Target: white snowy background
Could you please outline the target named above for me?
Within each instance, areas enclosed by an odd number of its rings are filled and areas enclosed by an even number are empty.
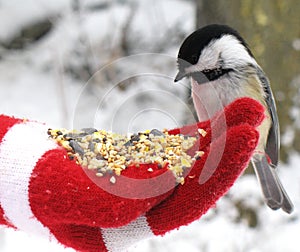
[[[88,125],[120,132],[135,131],[152,128],[172,128],[194,120],[187,103],[188,90],[185,84],[172,84],[176,71],[176,54],[182,39],[194,29],[195,7],[192,1],[168,0],[137,1],[71,0],[0,0],[0,113],[45,122],[53,127],[80,128]],[[236,183],[227,195],[219,201],[215,209],[210,210],[202,219],[162,237],[144,241],[132,247],[129,252],[175,251],[232,252],[238,251],[261,252],[297,252],[300,247],[300,222],[299,217],[300,197],[300,158],[298,154],[294,154],[287,165],[281,165],[279,174],[295,205],[295,211],[290,215],[277,211],[271,211],[262,202],[261,193],[254,175],[244,175]],[[0,252],[31,251],[73,251],[47,239],[8,229],[0,229]],[[35,42],[29,42],[21,49],[8,49],[5,45],[27,26],[47,19],[52,25],[51,30],[43,37]],[[236,205],[236,201],[249,209],[249,214],[257,213],[255,227],[250,226],[247,216],[242,216]]]

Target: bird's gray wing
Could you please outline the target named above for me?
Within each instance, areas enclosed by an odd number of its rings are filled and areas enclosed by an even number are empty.
[[[258,69],[258,76],[263,86],[265,94],[267,107],[268,107],[269,111],[272,121],[271,128],[270,128],[267,140],[265,152],[269,157],[273,166],[276,167],[278,163],[279,155],[280,140],[279,123],[275,102],[272,91],[270,87],[269,81],[264,72],[259,68]]]

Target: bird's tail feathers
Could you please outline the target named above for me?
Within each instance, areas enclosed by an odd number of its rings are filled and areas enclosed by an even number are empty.
[[[260,154],[255,154],[251,160],[257,176],[264,196],[266,203],[271,209],[276,210],[281,208],[284,212],[291,213],[293,210],[293,205],[282,185],[276,172],[276,168],[272,167],[268,162],[265,154],[259,153]]]

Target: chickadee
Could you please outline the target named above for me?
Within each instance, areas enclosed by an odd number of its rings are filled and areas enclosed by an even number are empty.
[[[258,145],[251,159],[253,165],[258,179],[260,183],[266,204],[273,210],[280,209],[288,213],[293,212],[293,205],[282,185],[276,173],[276,168],[278,164],[279,152],[279,125],[273,96],[268,79],[263,71],[256,61],[247,44],[237,31],[225,25],[212,24],[204,27],[194,32],[186,38],[180,48],[178,55],[178,67],[179,71],[175,79],[175,83],[185,77],[191,77],[192,93],[193,101],[199,120],[207,120],[229,103],[240,97],[250,97],[258,101],[266,107],[266,118],[259,127],[260,137]]]

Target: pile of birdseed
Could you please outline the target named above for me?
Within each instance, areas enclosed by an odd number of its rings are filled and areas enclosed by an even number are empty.
[[[162,131],[155,129],[142,132],[136,134],[126,135],[118,134],[102,130],[97,130],[93,128],[85,128],[80,130],[54,129],[48,129],[48,136],[53,139],[61,146],[67,150],[69,158],[74,160],[83,167],[94,170],[96,176],[101,177],[107,174],[112,175],[110,182],[115,184],[116,180],[113,174],[119,176],[124,169],[131,165],[139,166],[139,164],[157,164],[158,168],[162,168],[166,166],[173,172],[177,182],[183,184],[184,180],[183,174],[185,169],[189,168],[195,160],[200,158],[205,153],[202,151],[196,151],[194,158],[186,153],[195,143],[197,139],[196,137],[185,136],[180,134],[174,135],[170,135],[166,130]],[[153,172],[153,168],[148,168],[148,172]],[[205,135],[202,129],[201,136]]]

